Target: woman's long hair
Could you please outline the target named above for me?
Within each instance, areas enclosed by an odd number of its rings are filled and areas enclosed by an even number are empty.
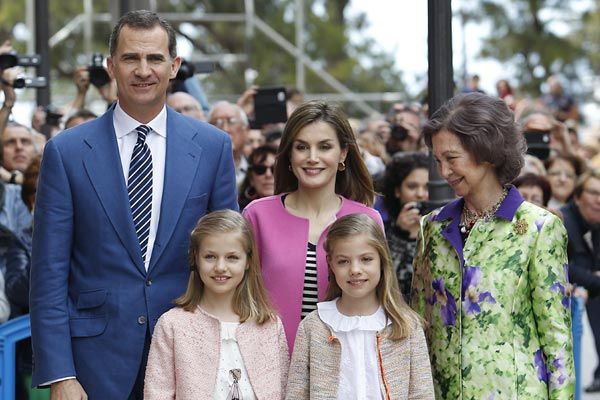
[[[345,161],[346,168],[342,171],[338,171],[336,177],[335,192],[344,197],[371,206],[373,203],[375,194],[372,179],[360,154],[354,134],[346,116],[340,107],[336,105],[332,105],[322,101],[311,101],[302,104],[293,112],[286,124],[280,144],[275,167],[275,194],[296,191],[298,187],[298,179],[290,169],[290,156],[294,141],[301,130],[308,125],[318,122],[328,123],[335,130],[341,148],[347,150],[347,155]]]

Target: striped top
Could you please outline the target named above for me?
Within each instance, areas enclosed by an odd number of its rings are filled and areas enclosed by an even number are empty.
[[[318,294],[317,289],[317,279],[316,256],[316,245],[309,242],[307,246],[306,262],[304,280],[302,303],[301,320],[311,312],[317,309]]]

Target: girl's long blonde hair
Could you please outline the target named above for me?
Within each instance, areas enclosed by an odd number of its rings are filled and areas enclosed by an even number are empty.
[[[392,264],[390,252],[382,229],[374,220],[365,214],[351,214],[340,218],[333,223],[329,230],[325,244],[329,269],[329,284],[326,294],[326,300],[332,300],[343,295],[342,291],[337,283],[330,264],[330,258],[337,243],[354,236],[364,234],[368,239],[368,244],[376,250],[380,258],[381,266],[381,277],[376,289],[376,295],[385,312],[387,318],[392,321],[390,339],[397,340],[409,337],[415,327],[422,323],[420,318],[404,301],[399,288]]]
[[[209,213],[201,218],[191,233],[188,255],[188,259],[191,272],[186,292],[175,301],[176,305],[188,311],[194,311],[200,304],[204,290],[204,284],[200,278],[197,264],[197,260],[202,244],[203,239],[214,234],[239,234],[247,257],[248,266],[242,280],[236,288],[233,299],[233,310],[239,317],[241,322],[251,320],[260,324],[275,318],[275,312],[263,284],[261,273],[261,268],[258,253],[252,229],[244,217],[240,214],[231,210],[222,210]]]

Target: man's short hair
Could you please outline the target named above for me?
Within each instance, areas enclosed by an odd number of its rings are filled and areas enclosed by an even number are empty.
[[[210,122],[214,113],[216,109],[222,106],[227,106],[225,105],[231,106],[236,110],[241,121],[243,126],[245,127],[249,127],[248,117],[247,116],[243,109],[238,105],[227,101],[220,101],[216,103],[211,107],[211,108],[208,115],[208,121]]]
[[[176,46],[176,36],[173,27],[164,19],[154,12],[146,10],[135,10],[127,13],[122,16],[114,27],[109,40],[109,52],[111,56],[114,56],[117,46],[120,33],[123,27],[127,26],[133,29],[143,29],[148,30],[153,28],[156,26],[160,26],[167,32],[168,38],[168,49],[170,55],[173,59],[177,57]]]
[[[86,109],[80,109],[69,117],[66,121],[64,125],[66,127],[68,127],[73,120],[79,118],[86,120],[86,121],[89,120],[97,118],[97,115],[91,111]]]
[[[28,127],[20,123],[13,121],[8,121],[6,125],[5,130],[9,128],[21,128],[25,129],[31,136],[33,133],[33,131]],[[4,134],[4,132],[1,133]]]

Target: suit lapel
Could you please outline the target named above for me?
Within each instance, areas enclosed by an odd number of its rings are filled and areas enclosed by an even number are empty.
[[[183,118],[167,107],[167,143],[165,165],[165,172],[159,224],[156,238],[150,262],[149,271],[154,267],[170,240],[183,208],[198,168],[202,149],[192,140],[197,133],[194,127],[187,123]]]
[[[83,157],[84,167],[106,213],[118,236],[138,269],[145,275],[145,270],[140,247],[133,223],[125,181],[122,170],[121,162],[113,124],[113,114],[112,109],[96,120],[97,124],[96,129],[90,129],[90,133],[84,140],[89,147],[88,154]]]

